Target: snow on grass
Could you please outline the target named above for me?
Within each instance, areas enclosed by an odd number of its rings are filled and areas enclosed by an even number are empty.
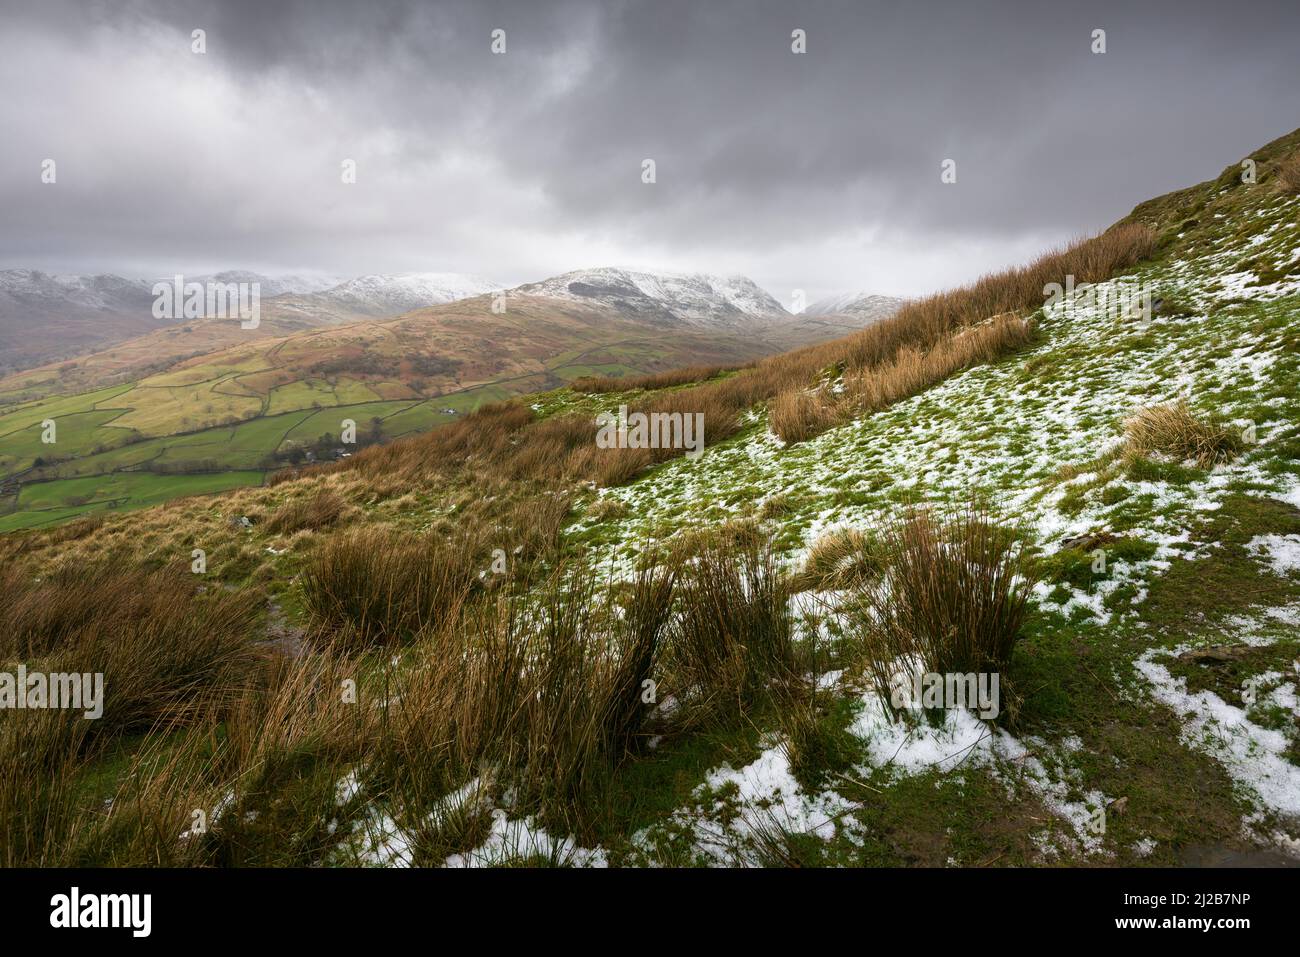
[[[632,840],[646,854],[669,833],[689,832],[698,862],[724,866],[760,864],[756,843],[774,831],[807,834],[827,840],[835,836],[841,825],[852,835],[855,822],[849,814],[855,806],[833,789],[807,795],[793,775],[785,742],[777,735],[768,735],[762,743],[764,748],[756,759],[738,770],[726,763],[710,771],[694,791],[691,804],[675,810],[667,821],[642,830]]]
[[[475,778],[460,788],[442,797],[424,817],[420,825],[422,829],[434,834],[460,816],[491,815],[492,825],[489,836],[481,847],[462,855],[453,855],[447,862],[448,866],[476,866],[481,863],[500,863],[507,858],[500,852],[507,847],[518,847],[530,853],[556,850],[563,845],[549,840],[543,832],[533,830],[529,823],[507,821],[505,812],[492,807],[488,791],[481,778]],[[364,804],[360,818],[354,822],[340,852],[349,863],[365,867],[408,867],[413,866],[417,841],[412,831],[398,823],[379,802],[369,801]],[[344,809],[362,793],[361,769],[354,768],[335,785],[335,805]]]
[[[352,835],[352,846],[358,865],[366,867],[410,867],[412,863],[413,843],[411,836],[389,816],[372,803],[367,808],[364,817],[355,823]]]
[[[359,819],[353,822],[351,830],[335,855],[350,864],[365,867],[410,867],[412,862],[412,838],[378,803],[371,801],[364,805]],[[353,768],[335,784],[335,805],[342,810],[363,795],[362,768]],[[334,831],[337,823],[331,823],[330,830]]]
[[[1173,675],[1160,659],[1180,654],[1194,647],[1189,643],[1170,650],[1152,649],[1139,658],[1134,666],[1148,683],[1155,698],[1172,709],[1183,722],[1181,735],[1184,742],[1215,757],[1260,808],[1300,818],[1300,768],[1288,759],[1287,754],[1293,743],[1283,732],[1254,723],[1246,711],[1227,702],[1209,689],[1190,693],[1184,678]],[[1296,623],[1297,606],[1274,610],[1257,620],[1237,619],[1235,637],[1247,644],[1263,645],[1271,642],[1263,632],[1269,630],[1269,622]],[[1294,696],[1294,688],[1284,688],[1278,699],[1288,703]]]
[[[849,731],[866,742],[871,767],[903,774],[915,774],[933,770],[956,772],[965,767],[987,767],[1009,786],[1019,783],[1028,787],[1052,813],[1069,825],[1082,848],[1089,852],[1101,851],[1103,830],[1098,827],[1098,813],[1110,803],[1099,790],[1082,791],[1061,751],[1068,752],[1079,748],[1078,740],[1065,740],[1058,749],[1039,737],[1019,738],[979,720],[972,712],[964,709],[948,709],[942,712],[942,723],[894,721],[877,694],[864,694],[862,708]]]
[[[445,862],[446,867],[472,867],[499,866],[506,863],[539,859],[553,865],[580,867],[605,867],[607,863],[603,850],[578,847],[571,838],[555,838],[536,825],[532,818],[511,819],[505,810],[499,808],[491,810],[491,825],[488,837],[481,845],[470,851],[448,857]]]
[[[481,816],[489,822],[488,832],[482,843],[470,850],[450,855],[444,862],[445,867],[471,867],[498,866],[512,862],[537,859],[559,866],[596,867],[607,865],[603,850],[578,847],[571,838],[555,838],[534,823],[532,818],[511,819],[507,810],[492,806],[488,789],[478,777],[440,799],[424,818],[420,827],[433,833],[452,823],[458,815]],[[402,826],[377,802],[371,801],[364,805],[361,816],[354,824],[339,853],[339,859],[361,867],[410,867],[414,863],[416,839],[410,830]],[[360,769],[353,769],[335,785],[336,806],[344,808],[362,793]]]
[[[1269,534],[1254,537],[1247,545],[1247,550],[1253,555],[1266,559],[1275,574],[1283,576],[1300,571],[1300,535],[1286,535]]]
[[[864,743],[866,761],[842,777],[849,781],[867,777],[887,787],[888,779],[934,771],[957,776],[972,768],[986,769],[1006,786],[1010,798],[1023,785],[1071,832],[1075,848],[1087,853],[1103,853],[1104,825],[1097,824],[1109,800],[1100,791],[1083,789],[1066,758],[1081,745],[1073,738],[1054,745],[1036,736],[1022,740],[984,723],[964,708],[947,710],[941,723],[893,721],[876,693],[863,694],[857,716],[847,730]],[[722,866],[759,864],[763,839],[780,832],[810,835],[827,842],[838,835],[855,844],[862,842],[863,826],[852,813],[858,807],[833,785],[809,794],[792,774],[786,741],[774,733],[764,738],[759,756],[738,770],[726,763],[710,771],[694,792],[691,803],[674,811],[667,821],[642,830],[633,840],[646,853],[670,833],[688,833],[698,861]],[[1042,852],[1050,857],[1059,851],[1048,830],[1037,837]]]
[[[1236,641],[1255,646],[1263,646],[1272,644],[1281,625],[1291,629],[1300,629],[1300,604],[1295,604],[1270,608],[1265,608],[1251,615],[1238,615],[1229,617],[1224,624],[1225,632],[1231,634]]]
[[[1142,583],[1183,551],[1187,530],[1240,486],[1300,500],[1295,477],[1266,470],[1271,439],[1287,428],[1288,416],[1258,427],[1260,444],[1235,461],[1210,470],[1186,469],[1185,480],[1131,479],[1121,471],[1109,481],[1095,470],[1063,482],[1061,467],[1084,465],[1119,442],[1125,418],[1140,407],[1179,399],[1244,425],[1260,404],[1288,404],[1298,372],[1292,351],[1255,325],[1264,317],[1294,309],[1300,281],[1264,287],[1248,285],[1247,274],[1227,274],[1219,290],[1210,281],[1240,254],[1229,249],[1205,257],[1138,269],[1136,278],[1194,307],[1195,316],[1157,316],[1145,323],[1118,321],[1103,308],[1068,301],[1042,311],[1043,344],[1013,359],[966,371],[884,411],[829,431],[808,442],[788,447],[764,428],[710,448],[699,460],[672,460],[633,484],[606,492],[627,506],[598,562],[630,568],[642,540],[742,514],[745,505],[783,494],[794,504],[782,521],[783,549],[793,565],[826,528],[873,525],[908,501],[958,505],[974,491],[990,493],[1006,514],[1023,522],[1046,554],[1071,537],[1111,527],[1158,544],[1153,560],[1119,567],[1093,588],[1049,609],[1068,616],[1081,611],[1102,624],[1110,618],[1107,597],[1127,582]],[[1284,211],[1272,211],[1268,229],[1291,235]],[[1103,302],[1135,277],[1100,284]]]
[[[1300,509],[1300,482],[1292,487],[1284,490],[1275,496],[1277,499]]]

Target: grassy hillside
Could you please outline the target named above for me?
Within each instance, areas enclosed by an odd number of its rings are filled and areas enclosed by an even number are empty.
[[[740,364],[771,349],[762,343],[732,337],[707,337],[613,318],[603,312],[516,296],[504,315],[493,314],[487,298],[454,303],[391,320],[361,322],[280,336],[264,334],[276,324],[245,332],[235,323],[204,322],[201,340],[216,351],[169,361],[163,332],[77,362],[57,394],[22,402],[27,393],[52,386],[43,369],[7,380],[13,403],[0,410],[0,482],[9,479],[7,496],[0,492],[0,530],[50,524],[90,510],[131,508],[160,501],[168,488],[222,488],[260,482],[261,474],[302,459],[307,452],[333,454],[347,418],[355,422],[359,444],[386,440],[443,425],[486,403],[545,389],[581,376],[645,372],[685,364],[695,359]],[[79,385],[116,380],[144,356],[166,368],[137,380],[66,394]],[[205,482],[176,483],[176,473],[204,473]],[[55,422],[54,443],[45,442],[47,421]]]
[[[224,319],[189,320],[182,322],[168,321],[166,327],[133,337],[80,357],[47,364],[0,377],[0,406],[8,406],[40,399],[50,395],[65,395],[94,391],[110,385],[142,379],[166,370],[179,362],[216,352],[255,340],[282,337],[321,325],[295,313],[288,316],[278,314],[275,300],[263,305],[258,327],[244,330],[239,323]]]
[[[744,369],[608,382],[585,360],[581,386],[488,406],[445,427],[277,478],[275,484],[0,537],[0,614],[11,623],[0,658],[105,672],[111,706],[102,721],[0,719],[0,852],[8,863],[336,864],[1159,865],[1290,861],[1300,852],[1300,424],[1300,130],[1256,152],[1258,183],[1242,184],[1234,166],[1216,179],[1142,205],[1109,232],[972,286],[908,305],[895,319],[841,340],[760,361]],[[707,451],[596,448],[594,416],[617,408],[704,413]],[[891,699],[888,680],[911,662],[933,671],[999,675],[1002,709],[984,720],[968,707],[910,710]],[[1042,286],[1070,276],[1093,291],[1044,305]],[[1111,306],[1139,286],[1157,303],[1149,316]],[[231,377],[276,388],[275,370],[239,366]],[[32,787],[31,755],[51,771]]]

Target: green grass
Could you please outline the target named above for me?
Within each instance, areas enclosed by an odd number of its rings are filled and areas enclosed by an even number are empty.
[[[144,438],[138,430],[119,424],[123,419],[141,421],[131,405],[144,402],[171,415],[202,416],[204,390],[214,393],[221,404],[234,397],[256,398],[239,380],[263,367],[236,362],[195,372],[181,369],[152,379],[148,390],[131,383],[76,396],[51,397],[0,412],[0,478],[29,469],[39,459],[44,463],[23,481],[48,483],[53,489],[71,489],[65,494],[50,492],[8,500],[10,511],[0,522],[0,529],[55,524],[75,517],[90,509],[66,502],[83,496],[83,485],[63,485],[61,481],[110,475],[125,470],[226,472],[226,479],[191,482],[207,492],[249,484],[245,471],[270,469],[273,455],[295,444],[310,445],[329,434],[338,446],[344,418],[356,422],[359,440],[370,440],[375,417],[381,420],[379,435],[385,441],[444,425],[480,407],[590,374],[637,374],[660,357],[657,345],[632,343],[597,349],[596,354],[626,360],[603,362],[580,361],[593,352],[585,347],[570,349],[547,360],[548,371],[425,398],[382,400],[368,384],[345,376],[334,380],[310,377],[271,389],[259,414],[238,423]],[[111,494],[95,497],[113,499],[116,508],[137,508],[163,501],[168,488],[183,489],[189,485],[141,479],[113,484]],[[41,422],[51,417],[56,421],[56,444],[43,444]],[[179,428],[184,419],[168,425],[151,412],[144,428]],[[545,404],[561,393],[571,396],[565,388],[537,397]],[[32,502],[54,500],[38,507]]]
[[[83,514],[101,511],[124,511],[142,508],[183,496],[211,494],[243,486],[262,484],[263,471],[239,470],[213,474],[159,475],[144,472],[111,474],[28,484],[21,489],[15,511],[0,516],[0,532],[55,524]]]

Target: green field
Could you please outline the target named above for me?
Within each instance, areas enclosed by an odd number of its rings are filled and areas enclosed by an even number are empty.
[[[579,377],[633,375],[684,364],[713,348],[728,358],[754,346],[682,340],[673,335],[615,323],[607,326],[527,303],[506,318],[472,313],[474,334],[467,337],[453,319],[443,331],[423,318],[367,323],[226,349],[135,380],[75,394],[53,395],[0,409],[0,530],[61,521],[89,511],[140,507],[177,496],[260,481],[262,474],[314,455],[326,459],[341,445],[344,420],[355,421],[357,445],[390,440],[444,425],[488,403],[551,390]],[[457,369],[467,367],[464,384]]]
[[[126,412],[118,403],[134,386],[124,385],[75,396],[54,397],[0,413],[0,477],[19,476],[21,492],[0,498],[0,532],[61,522],[95,511],[135,509],[177,497],[260,483],[265,472],[278,466],[272,456],[296,445],[311,446],[328,434],[338,441],[345,418],[354,421],[359,439],[368,440],[377,417],[382,441],[436,428],[486,404],[542,389],[586,374],[632,374],[637,368],[613,363],[590,365],[571,362],[573,352],[555,358],[568,363],[548,374],[529,375],[424,399],[380,400],[360,382],[344,379],[337,387],[321,379],[308,379],[271,390],[266,413],[241,423],[143,439],[138,431],[111,424]],[[42,443],[42,421],[54,420],[56,442]],[[362,399],[358,402],[338,403],[343,398]],[[299,406],[292,411],[275,411],[286,406]],[[176,474],[202,468],[200,474]]]
[[[265,472],[250,470],[236,470],[210,474],[160,475],[147,472],[122,473],[40,482],[23,486],[12,511],[0,517],[0,532],[55,524],[87,513],[101,511],[124,511],[141,508],[184,496],[208,494],[261,483]]]

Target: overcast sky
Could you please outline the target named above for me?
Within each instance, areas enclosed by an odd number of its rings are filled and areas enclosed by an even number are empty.
[[[770,2],[755,0],[609,2],[156,2],[0,2],[0,266],[147,276],[242,267],[271,273],[468,272],[511,285],[590,265],[749,275],[788,305],[794,288],[817,296],[850,288],[909,296],[956,284],[1117,220],[1143,199],[1200,181],[1300,123],[1300,3],[1287,2],[956,3]],[[943,160],[956,160],[957,183],[941,183]],[[356,160],[356,184],[341,183],[344,159]],[[790,51],[794,29],[806,30],[807,52]],[[41,163],[56,161],[57,182],[41,183]],[[206,30],[206,54],[192,53],[193,30]],[[492,54],[492,30],[505,30],[506,53]],[[1106,53],[1090,52],[1097,28],[1106,30]],[[657,183],[641,182],[646,158],[655,160]]]

